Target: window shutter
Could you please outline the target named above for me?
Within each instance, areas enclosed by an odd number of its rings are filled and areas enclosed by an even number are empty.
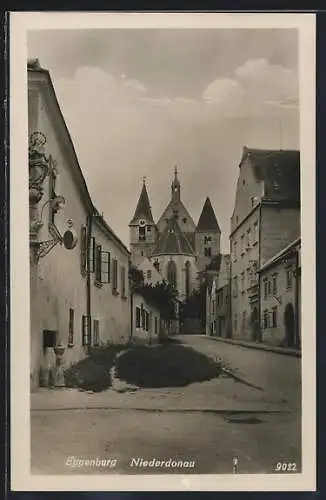
[[[87,338],[86,321],[86,317],[84,314],[82,317],[82,344],[83,346],[87,345]]]
[[[93,237],[90,238],[89,251],[89,257],[88,262],[89,266],[89,270],[92,274],[95,270],[95,265],[96,251],[95,238]]]
[[[140,328],[140,315],[141,311],[139,307],[136,307],[136,328]]]
[[[86,227],[82,225],[81,230],[80,246],[81,258],[81,268],[82,272],[85,272],[86,270],[87,258],[87,238]]]
[[[95,278],[98,283],[101,283],[102,281],[102,249],[101,245],[96,245],[95,260]]]
[[[101,264],[102,278],[101,282],[104,283],[110,283],[110,252],[106,251],[102,251],[101,254]]]

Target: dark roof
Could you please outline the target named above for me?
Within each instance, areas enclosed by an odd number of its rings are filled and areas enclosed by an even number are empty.
[[[154,222],[150,205],[149,200],[149,199],[145,183],[144,181],[141,192],[133,218],[130,223],[131,224],[136,223],[140,218],[144,218],[146,221],[154,224]]]
[[[216,231],[220,232],[220,229],[212,206],[209,198],[207,197],[202,210],[196,229],[198,231]]]
[[[126,246],[109,225],[102,216],[99,216],[99,212],[93,203],[81,168],[78,159],[71,136],[60,107],[49,71],[46,69],[42,68],[38,59],[29,59],[27,65],[27,69],[29,74],[38,73],[43,74],[50,92],[46,94],[52,99],[56,108],[68,145],[68,153],[71,157],[72,161],[68,163],[71,164],[71,168],[75,170],[79,179],[82,192],[82,198],[92,219],[105,230],[122,249],[130,256],[130,252]]]
[[[173,254],[189,255],[193,255],[194,251],[192,246],[185,233],[182,232],[178,223],[176,217],[172,217],[168,222],[166,228],[158,239],[154,250],[152,255]]]
[[[271,150],[255,149],[244,147],[243,156],[240,163],[240,167],[245,159],[248,158],[253,169],[254,174],[257,180],[263,181],[265,185],[264,194],[265,198],[270,199],[275,199],[300,200],[300,152],[297,150]]]

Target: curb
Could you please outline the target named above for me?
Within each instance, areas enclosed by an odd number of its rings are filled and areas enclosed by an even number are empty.
[[[231,339],[227,339],[223,338],[204,335],[200,335],[201,338],[206,338],[206,339],[225,343],[239,346],[251,349],[262,350],[268,352],[272,352],[285,355],[301,358],[301,351],[296,349],[288,349],[280,347],[272,346],[265,344],[248,343],[244,341]]]
[[[200,408],[162,408],[127,407],[119,406],[110,406],[112,407],[98,405],[100,406],[67,407],[46,408],[39,408],[31,409],[31,412],[46,412],[67,411],[96,410],[104,410],[108,411],[115,410],[124,410],[156,413],[208,413],[224,415],[228,415],[233,414],[237,415],[252,414],[280,414],[291,413],[290,409],[274,410],[250,409],[246,410],[228,409]]]

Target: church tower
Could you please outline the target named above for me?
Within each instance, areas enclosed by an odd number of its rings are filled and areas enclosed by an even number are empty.
[[[145,180],[144,178],[141,192],[133,218],[129,224],[130,232],[130,241],[131,259],[133,264],[136,265],[140,264],[144,258],[150,256],[155,246],[157,234],[156,226],[153,218],[146,186]]]
[[[220,239],[221,231],[209,198],[207,197],[205,202],[196,228],[195,239],[195,246],[197,257],[197,264],[200,271],[204,270],[207,265],[212,261],[212,259],[220,254]]]

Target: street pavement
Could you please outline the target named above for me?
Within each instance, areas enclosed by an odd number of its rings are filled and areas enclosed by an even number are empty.
[[[32,473],[44,474],[126,473],[130,474],[167,473],[232,473],[232,458],[239,457],[238,473],[272,473],[277,462],[295,463],[299,472],[301,465],[300,359],[226,344],[199,336],[181,336],[178,340],[202,353],[218,358],[243,381],[223,377],[179,388],[142,389],[134,392],[117,393],[111,389],[95,394],[70,389],[52,390],[41,389],[31,396],[31,447]],[[194,462],[194,468],[188,470],[175,468],[158,468],[130,467],[131,458],[155,459],[165,460],[172,458]],[[116,460],[113,467],[106,466],[94,467],[72,467],[73,460],[69,457],[95,458]],[[261,387],[255,389],[250,384]]]
[[[220,358],[229,366],[233,369],[235,374],[249,383],[263,389],[265,394],[273,395],[280,398],[293,409],[300,409],[301,403],[301,358],[260,350],[217,341],[209,337],[202,335],[181,335],[176,338],[185,345],[193,348],[202,353],[215,358]]]

